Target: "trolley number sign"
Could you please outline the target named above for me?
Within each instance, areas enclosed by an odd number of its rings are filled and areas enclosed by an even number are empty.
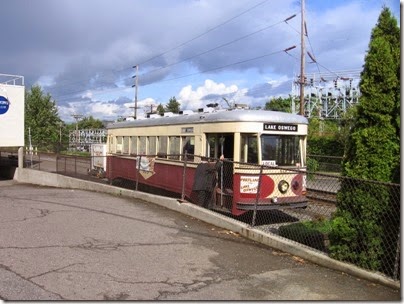
[[[298,125],[294,124],[278,124],[264,123],[263,126],[263,130],[266,131],[281,131],[297,132],[298,130]]]

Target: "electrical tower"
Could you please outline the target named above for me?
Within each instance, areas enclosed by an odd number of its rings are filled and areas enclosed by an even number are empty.
[[[343,71],[335,73],[306,74],[304,78],[304,85],[305,89],[304,100],[304,116],[310,118],[314,117],[336,119],[340,119],[347,110],[359,102],[360,93],[359,88],[360,74],[360,70],[351,70],[349,71]],[[292,113],[298,113],[294,103],[299,99],[300,76],[297,76],[293,82],[292,87]],[[343,76],[336,76],[338,75],[345,75]]]
[[[76,129],[73,133],[73,137],[71,141],[70,134],[69,135],[69,146],[71,146],[71,145],[76,147],[76,150],[80,149],[79,148],[80,136],[78,128],[78,121],[84,116],[80,114],[74,114],[70,115],[76,120]],[[72,133],[71,131],[70,133]]]
[[[69,131],[69,146],[72,151],[74,149],[82,151],[89,151],[91,145],[98,143],[106,143],[107,133],[106,129],[79,129],[81,130]]]

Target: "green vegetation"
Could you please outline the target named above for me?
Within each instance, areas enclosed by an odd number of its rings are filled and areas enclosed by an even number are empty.
[[[27,147],[30,142],[29,134],[31,134],[31,142],[33,146],[37,146],[39,150],[48,151],[56,151],[59,140],[59,127],[62,123],[58,115],[57,108],[54,100],[52,100],[49,94],[45,94],[39,86],[33,86],[30,90],[25,93],[25,140]]]
[[[285,99],[281,97],[277,97],[279,98],[274,98],[267,102],[265,105],[264,109],[266,110],[279,111],[284,112],[291,113],[292,96]]]
[[[57,110],[56,103],[49,94],[44,93],[40,86],[36,85],[25,93],[25,140],[26,146],[29,146],[30,140],[33,147],[37,147],[38,151],[53,152],[58,152],[67,150],[69,142],[69,132],[76,129],[76,123],[66,124],[60,118]],[[103,128],[103,122],[90,116],[84,118],[78,122],[78,129],[96,129]],[[84,152],[78,152],[74,155],[89,155]],[[28,138],[30,134],[32,138]]]
[[[367,184],[357,179],[399,183],[400,179],[400,41],[400,30],[395,19],[388,8],[383,8],[376,26],[373,30],[361,77],[360,88],[362,94],[353,119],[350,123],[350,130],[347,136],[345,154],[343,162],[343,176],[350,177],[341,181],[341,188],[337,196],[338,208],[332,222],[332,230],[330,234],[331,256],[338,259],[351,262],[363,267],[374,270],[379,270],[388,263],[394,261],[394,250],[386,250],[392,243],[396,244],[400,226],[400,208],[398,199],[391,197],[391,190],[386,186],[379,184]]]
[[[171,97],[168,103],[165,108],[166,112],[179,113],[180,109],[180,103],[176,100],[175,96],[173,97]]]
[[[317,221],[304,221],[280,227],[278,231],[280,236],[293,240],[300,243],[325,252],[328,250],[326,240],[327,240],[327,236],[331,229],[330,222],[323,220],[319,220]]]
[[[165,110],[164,111],[164,106],[160,103],[157,107],[157,113],[161,115],[164,114]]]

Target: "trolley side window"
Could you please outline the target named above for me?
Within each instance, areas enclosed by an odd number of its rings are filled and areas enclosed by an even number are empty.
[[[161,136],[159,137],[158,138],[158,154],[157,156],[161,158],[167,158],[167,149],[168,137],[166,136]]]
[[[135,154],[136,156],[137,152],[137,136],[132,136],[131,139],[131,147],[130,152],[131,154]]]
[[[146,136],[139,136],[139,147],[138,154],[145,155],[146,155],[147,152],[146,147],[147,149],[146,144],[147,140]]]
[[[123,139],[122,153],[125,154],[129,154],[129,138],[128,136],[124,136]]]
[[[182,153],[185,154],[190,154],[187,159],[188,160],[192,161],[194,160],[194,156],[193,155],[195,151],[195,137],[193,136],[183,136],[182,139]]]
[[[258,145],[257,134],[241,134],[241,142],[240,161],[246,163],[258,163]]]
[[[262,154],[262,158],[263,164],[271,165],[276,166],[294,166],[300,162],[300,157],[301,153],[300,148],[300,136],[276,135],[270,135],[266,134],[261,136]]]
[[[114,138],[113,136],[109,136],[109,153],[113,153],[114,152],[113,147],[114,149]]]
[[[149,145],[148,154],[153,155],[153,157],[156,153],[156,137],[154,136],[150,136],[149,139]]]
[[[178,136],[170,136],[169,139],[169,154],[170,154],[169,158],[172,159],[179,159],[180,149],[180,137]]]
[[[120,153],[120,154],[122,153],[122,149],[123,137],[121,136],[117,136],[116,139],[116,153]]]
[[[219,147],[218,143],[217,134],[207,134],[207,149],[206,156],[209,157],[214,157],[218,155],[219,153],[218,151]]]

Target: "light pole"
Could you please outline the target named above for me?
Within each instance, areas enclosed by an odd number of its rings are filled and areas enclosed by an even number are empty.
[[[304,73],[305,63],[305,39],[304,37],[306,33],[305,32],[305,21],[304,8],[305,10],[304,4],[304,0],[301,0],[301,63],[300,84],[300,107],[299,114],[304,116],[304,93],[305,77]]]
[[[137,117],[137,102],[138,86],[138,65],[136,65],[132,67],[135,68],[136,68],[136,74],[131,78],[135,78],[135,84],[131,86],[134,87],[135,87],[135,97],[134,114],[134,118],[136,121]]]

